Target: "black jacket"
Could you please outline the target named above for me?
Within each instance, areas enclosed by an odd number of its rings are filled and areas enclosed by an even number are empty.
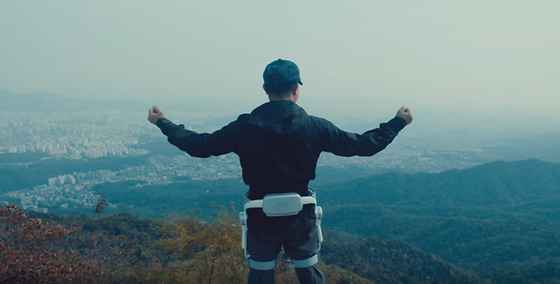
[[[308,182],[314,179],[317,161],[321,152],[325,151],[341,156],[371,156],[384,149],[396,137],[398,132],[406,125],[404,119],[396,117],[386,123],[381,124],[379,128],[368,131],[360,135],[343,131],[327,120],[309,115],[300,107],[292,101],[281,100],[265,103],[248,114],[239,115],[238,119],[212,134],[205,133],[201,134],[185,129],[183,125],[176,125],[166,119],[159,119],[156,124],[167,137],[169,142],[194,157],[203,157],[216,156],[234,152],[239,156],[243,172],[243,181],[250,186],[248,199],[262,199],[265,195],[273,193],[296,192],[303,196],[308,195]],[[250,230],[252,221],[248,223]]]

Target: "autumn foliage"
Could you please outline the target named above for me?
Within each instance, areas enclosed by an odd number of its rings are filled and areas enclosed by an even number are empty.
[[[205,222],[194,215],[181,217],[177,215],[170,219],[158,222],[158,226],[163,236],[158,242],[158,246],[162,248],[169,253],[180,253],[180,260],[164,266],[160,265],[153,265],[144,275],[139,281],[153,283],[246,283],[249,270],[248,263],[244,255],[244,251],[241,246],[241,228],[232,203],[231,209],[221,206],[217,208],[217,217],[213,223]],[[366,284],[371,282],[356,275],[333,265],[323,265],[328,284],[345,283]],[[276,284],[299,283],[295,271],[295,267],[285,254],[280,254],[275,272]]]
[[[95,232],[86,234],[81,231],[82,227],[73,225],[68,226],[58,225],[29,217],[24,211],[14,205],[8,205],[0,208],[0,283],[98,283],[106,281],[112,281],[120,276],[122,269],[126,264],[126,257],[134,246],[126,243],[126,238],[122,236],[112,236],[106,232]]]
[[[68,225],[62,225],[44,221],[37,217],[32,218],[24,211],[13,204],[0,208],[0,283],[195,283],[246,283],[249,269],[241,244],[241,230],[235,209],[218,206],[216,219],[211,222],[200,219],[194,213],[190,216],[175,216],[169,219],[152,221],[152,226],[146,226],[145,221],[130,214],[122,214],[93,219],[87,216],[74,217],[32,213],[36,216],[54,219]],[[321,263],[328,284],[343,283],[354,283],[359,284],[371,282],[336,266]],[[280,254],[276,271],[276,284],[298,283],[294,265],[285,254]],[[114,226],[117,235],[108,231],[110,226]],[[130,243],[129,239],[133,239],[138,245]],[[121,235],[122,231],[126,233],[129,237]],[[96,225],[103,230],[97,228],[91,225]]]

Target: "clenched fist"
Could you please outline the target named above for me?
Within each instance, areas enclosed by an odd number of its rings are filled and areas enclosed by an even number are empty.
[[[163,113],[159,107],[155,106],[152,107],[154,108],[149,109],[149,114],[148,119],[152,124],[156,124],[157,121],[162,118],[166,118],[165,114]]]
[[[402,106],[397,112],[396,116],[399,117],[403,118],[406,121],[407,125],[411,123],[413,119],[413,117],[411,113],[411,111],[408,107]]]

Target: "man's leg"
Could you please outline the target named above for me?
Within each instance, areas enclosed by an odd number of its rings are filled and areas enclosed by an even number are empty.
[[[250,255],[249,260],[250,270],[248,278],[248,284],[270,284],[274,283],[274,269],[276,265],[276,260],[282,246],[280,239],[276,236],[272,236],[265,234],[248,230],[247,233],[247,250]]]
[[[301,283],[321,283],[321,284],[325,283],[325,279],[322,271],[319,265],[319,263],[318,263],[306,268],[296,268],[296,272],[298,279]]]
[[[292,233],[288,236],[284,236],[283,240],[284,250],[294,261],[299,282],[307,284],[324,284],[325,282],[324,276],[318,262],[318,253],[320,249],[318,238],[317,226],[313,226],[310,230]]]
[[[266,284],[270,283],[270,284],[274,283],[275,280],[274,275],[274,269],[270,270],[262,271],[263,270],[258,270],[251,268],[249,273],[248,280],[248,284]]]

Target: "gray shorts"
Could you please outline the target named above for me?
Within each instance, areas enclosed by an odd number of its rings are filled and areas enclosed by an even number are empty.
[[[250,230],[247,231],[247,250],[249,253],[252,260],[265,262],[275,260],[283,247],[285,253],[293,259],[296,260],[301,260],[309,258],[318,253],[320,249],[320,244],[318,240],[317,226],[313,226],[312,228],[300,231],[295,231],[278,234],[273,234],[261,232],[253,232]]]

